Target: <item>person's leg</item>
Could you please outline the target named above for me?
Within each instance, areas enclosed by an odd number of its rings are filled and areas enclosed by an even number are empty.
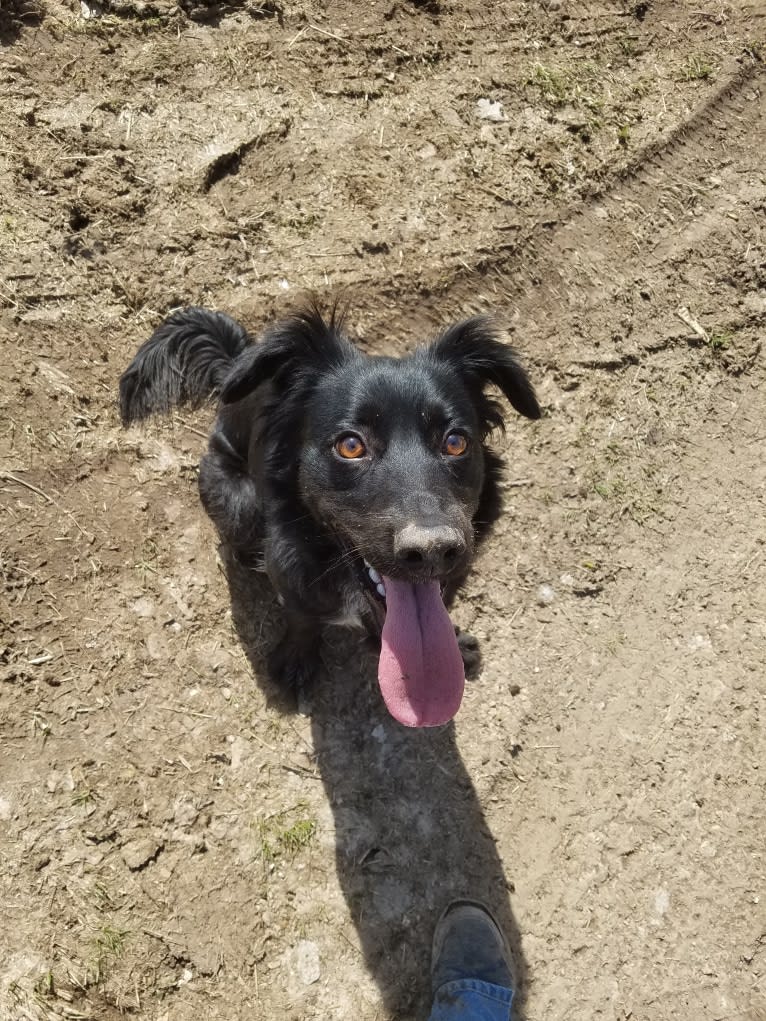
[[[455,982],[443,987],[436,993],[428,1021],[510,1021],[511,1011],[512,992],[508,989],[472,980],[464,980],[460,982]]]
[[[514,984],[511,957],[504,937],[488,910],[476,902],[456,901],[448,907],[437,924],[434,936],[432,960],[432,987],[434,998],[429,1021],[510,1021]]]

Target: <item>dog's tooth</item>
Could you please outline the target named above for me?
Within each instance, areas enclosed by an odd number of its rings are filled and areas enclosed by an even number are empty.
[[[374,567],[368,565],[368,573],[370,578],[375,585],[379,585],[382,579],[380,575]]]
[[[369,562],[365,559],[363,559],[364,566],[369,570],[367,571],[371,570],[371,566]]]
[[[378,582],[376,585],[376,589],[380,596],[385,597],[386,591],[384,586],[382,582]]]

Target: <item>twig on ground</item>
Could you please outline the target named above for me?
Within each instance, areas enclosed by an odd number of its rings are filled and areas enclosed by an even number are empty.
[[[171,712],[183,715],[190,715],[210,719],[215,719],[214,715],[188,709],[178,708],[170,706],[156,706],[159,710]]]
[[[685,306],[681,306],[676,311],[676,315],[699,337],[706,343],[709,343],[710,337],[708,333],[693,317],[689,311]]]
[[[7,481],[13,482],[39,495],[49,503],[54,504],[55,502],[48,494],[31,483],[7,471],[0,471],[0,479]]]

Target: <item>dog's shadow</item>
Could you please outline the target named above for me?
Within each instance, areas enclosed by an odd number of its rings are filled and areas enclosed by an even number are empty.
[[[312,703],[312,734],[319,769],[335,821],[337,874],[369,968],[378,986],[387,1011],[399,1018],[426,1018],[430,1001],[430,947],[435,921],[448,902],[457,897],[477,898],[490,906],[507,937],[515,959],[519,987],[514,1000],[514,1017],[523,1021],[526,966],[509,896],[512,885],[505,875],[495,842],[486,824],[478,797],[458,751],[454,724],[436,729],[408,730],[388,715],[374,679],[374,660],[352,634],[335,631],[325,644],[323,677]],[[267,580],[226,557],[234,625],[257,678],[265,678],[264,652],[280,632],[279,612]],[[288,711],[295,708],[278,699],[275,686],[261,682],[272,703]]]

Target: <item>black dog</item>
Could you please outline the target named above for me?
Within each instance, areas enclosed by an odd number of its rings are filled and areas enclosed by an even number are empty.
[[[534,420],[541,414],[535,393],[513,350],[499,341],[487,319],[473,318],[451,327],[432,343],[401,359],[365,356],[344,337],[341,317],[334,311],[327,322],[312,304],[269,329],[257,344],[227,315],[192,307],[171,315],[141,348],[120,381],[122,419],[126,425],[179,403],[198,405],[217,393],[221,404],[198,477],[202,502],[224,540],[239,558],[266,570],[284,609],[288,631],[268,662],[273,679],[300,688],[308,687],[318,669],[317,645],[322,623],[365,624],[382,637],[379,682],[389,711],[406,726],[432,726],[447,722],[459,709],[465,669],[446,607],[467,574],[474,548],[500,513],[499,459],[485,447],[485,438],[503,422],[500,406],[484,391],[496,385],[518,412]]]

